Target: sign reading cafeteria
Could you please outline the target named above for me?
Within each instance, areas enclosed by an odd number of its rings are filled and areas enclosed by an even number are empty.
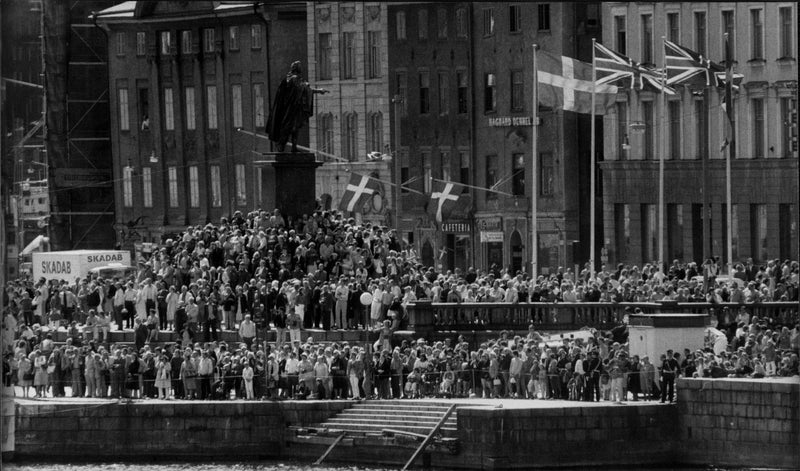
[[[499,127],[522,126],[532,126],[532,117],[528,116],[522,117],[515,117],[503,116],[501,117],[492,117],[488,118],[488,125],[491,127]]]

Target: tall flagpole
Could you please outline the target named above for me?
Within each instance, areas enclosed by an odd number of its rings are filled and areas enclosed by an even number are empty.
[[[724,33],[726,76],[725,93],[726,111],[725,138],[727,145],[725,146],[726,154],[726,212],[727,262],[728,274],[732,276],[733,259],[732,240],[732,201],[731,178],[731,156],[733,144],[735,140],[735,129],[732,128],[733,122],[731,118],[734,112],[734,108],[732,94],[732,79],[733,81],[732,66],[733,66],[729,41],[730,41],[729,32]]]
[[[531,141],[532,157],[530,162],[531,170],[531,180],[530,184],[531,192],[531,229],[530,227],[531,239],[530,253],[531,259],[531,276],[532,280],[536,280],[538,275],[538,228],[537,217],[538,213],[537,202],[538,187],[537,176],[538,154],[538,127],[539,123],[538,110],[538,74],[537,55],[538,45],[533,43],[532,48],[533,82],[532,105],[532,136]]]
[[[596,66],[595,62],[596,48],[596,39],[592,37],[592,82],[591,105],[591,120],[590,131],[591,135],[590,154],[590,254],[589,258],[590,268],[590,279],[594,279],[595,273],[595,243],[596,221],[595,213],[596,211],[595,193],[596,165],[595,148],[596,144],[595,139],[596,126],[595,119],[596,94],[595,90],[596,84]]]
[[[659,162],[659,182],[658,207],[658,271],[663,274],[664,270],[664,234],[665,230],[664,217],[664,208],[665,204],[664,197],[664,163],[666,151],[666,136],[667,128],[665,118],[665,98],[666,76],[666,62],[663,72],[662,70],[660,101],[660,121]],[[666,54],[664,45],[665,37],[662,35],[662,49],[665,58]]]

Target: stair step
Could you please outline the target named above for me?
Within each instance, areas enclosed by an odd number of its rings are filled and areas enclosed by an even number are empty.
[[[336,417],[348,417],[377,418],[392,420],[414,420],[437,421],[441,419],[442,415],[426,415],[402,413],[382,412],[378,413],[357,411],[348,411],[346,410],[336,415]],[[457,417],[451,415],[448,419],[448,421],[457,421]]]
[[[423,425],[433,427],[440,422],[436,420],[404,419],[387,419],[380,417],[358,417],[349,416],[345,417],[334,417],[329,419],[324,422],[325,424],[340,423],[381,424],[406,424]],[[444,424],[453,427],[458,426],[458,422],[449,420]]]
[[[402,425],[374,424],[348,423],[344,422],[343,423],[327,424],[321,424],[312,426],[308,428],[325,429],[334,429],[338,430],[359,432],[360,431],[379,431],[388,428],[421,433],[429,433],[433,426]],[[448,432],[457,433],[457,427],[452,427],[444,426],[440,428],[441,433]]]
[[[427,412],[434,412],[443,413],[447,411],[449,407],[435,406],[404,404],[366,404],[360,403],[353,406],[356,409],[381,409],[404,410]]]
[[[446,411],[422,410],[400,409],[375,409],[360,407],[353,407],[349,409],[345,409],[342,413],[353,412],[360,414],[393,415],[402,415],[426,417],[442,417]],[[450,416],[453,417],[457,417],[457,412],[453,412]]]

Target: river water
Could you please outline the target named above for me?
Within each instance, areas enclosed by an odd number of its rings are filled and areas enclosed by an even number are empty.
[[[22,463],[3,463],[3,471],[160,471],[215,471],[219,470],[232,471],[375,471],[395,471],[400,468],[370,467],[336,464],[320,466],[313,466],[309,463],[303,463],[279,461],[263,461],[249,463],[237,462],[191,463],[34,463],[30,462]],[[746,471],[748,468],[733,468],[699,467],[695,468],[679,467],[661,467],[655,469],[665,471],[730,471],[734,469],[738,471]],[[615,468],[582,467],[580,468],[567,468],[571,471],[577,471],[605,469],[623,469],[628,471],[653,470],[653,467],[639,468]],[[434,468],[430,471],[445,471]]]

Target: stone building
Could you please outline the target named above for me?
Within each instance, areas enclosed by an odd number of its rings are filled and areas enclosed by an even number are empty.
[[[337,208],[352,172],[375,177],[382,181],[381,188],[366,205],[355,212],[362,220],[384,225],[393,222],[389,215],[394,214],[394,188],[387,183],[394,182],[390,157],[393,151],[390,135],[390,122],[391,98],[388,87],[387,4],[375,2],[307,2],[308,78],[317,87],[327,89],[331,93],[315,97],[315,114],[309,122],[310,147],[320,152],[326,162],[317,172],[317,194],[324,209]]]
[[[472,160],[472,113],[473,109],[470,23],[471,5],[465,2],[449,3],[409,3],[389,4],[390,95],[402,98],[397,114],[392,115],[393,130],[399,131],[400,181],[410,181],[407,187],[424,194],[402,191],[400,230],[406,239],[416,243],[424,264],[440,266],[447,269],[459,268],[463,270],[474,263],[472,228],[472,191],[464,186],[461,197],[468,200],[438,228],[426,212],[431,190],[431,178],[470,184],[474,181]]]
[[[471,80],[475,103],[472,169],[475,185],[486,188],[493,187],[512,196],[480,191],[475,192],[475,265],[488,268],[493,265],[530,272],[532,255],[530,233],[531,165],[535,165],[538,178],[536,230],[538,237],[538,269],[541,274],[588,259],[588,245],[573,241],[589,241],[589,167],[590,119],[585,115],[539,107],[538,155],[531,156],[533,85],[532,44],[536,43],[543,51],[591,62],[591,38],[600,35],[599,3],[474,3],[471,26],[474,56]]]
[[[798,250],[798,211],[797,92],[797,3],[728,3],[667,3],[611,2],[602,4],[603,44],[636,60],[664,66],[662,37],[696,51],[716,62],[725,61],[723,33],[730,32],[734,72],[743,74],[744,81],[735,97],[735,145],[731,147],[732,218],[732,256],[734,262],[751,257],[758,263],[772,258],[797,259]],[[702,262],[704,257],[719,256],[727,263],[727,224],[724,129],[726,119],[721,109],[722,90],[684,87],[666,100],[662,123],[658,96],[647,92],[620,93],[615,109],[604,117],[604,160],[601,164],[603,203],[603,247],[608,262],[640,264],[658,260],[658,175],[659,143],[664,139],[665,179],[664,238],[666,263],[677,260]],[[703,211],[703,189],[706,189],[711,211]],[[709,217],[705,238],[703,215]]]
[[[260,163],[262,153],[269,150],[269,142],[238,130],[263,133],[269,111],[270,97],[294,60],[300,60],[306,69],[306,4],[301,2],[255,5],[250,2],[125,2],[98,13],[97,21],[108,33],[112,155],[114,162],[116,217],[119,243],[127,244],[138,241],[153,242],[193,225],[214,222],[237,211],[275,207],[274,194],[266,190],[274,187],[274,172],[271,166]],[[307,142],[307,131],[299,140]]]

